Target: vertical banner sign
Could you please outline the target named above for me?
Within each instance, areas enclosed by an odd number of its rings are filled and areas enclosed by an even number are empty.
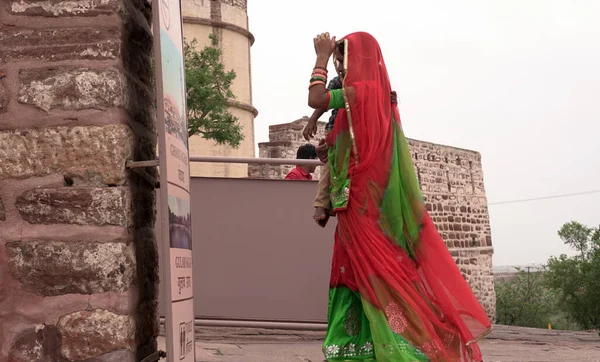
[[[181,5],[180,0],[153,0],[155,55],[157,89],[159,153],[160,193],[162,210],[158,210],[158,215],[162,224],[160,239],[163,246],[163,264],[162,282],[165,286],[166,296],[166,304],[165,327],[167,339],[167,361],[172,362],[195,362],[192,266],[192,236],[191,225],[188,132],[186,116],[186,98]]]

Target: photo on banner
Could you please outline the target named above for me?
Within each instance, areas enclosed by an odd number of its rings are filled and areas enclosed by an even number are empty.
[[[179,196],[183,196],[186,198],[181,198],[169,193],[168,198],[169,220],[169,226],[170,244],[171,248],[187,249],[192,250],[191,227],[191,213],[189,196],[185,197],[187,195],[177,195]]]

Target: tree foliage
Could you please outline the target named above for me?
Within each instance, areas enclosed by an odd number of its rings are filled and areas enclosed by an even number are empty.
[[[584,329],[600,329],[600,227],[589,227],[574,221],[562,225],[558,233],[564,243],[576,252],[575,256],[560,255],[559,257],[551,257],[548,263],[547,279],[548,285],[559,293],[562,307],[570,316],[576,322]]]
[[[244,137],[238,118],[231,114],[228,109],[228,101],[236,98],[230,88],[236,76],[234,70],[226,71],[221,61],[222,53],[218,46],[218,38],[212,33],[210,37],[211,43],[200,51],[196,50],[197,42],[195,38],[190,42],[185,41],[184,46],[186,89],[188,132],[189,136],[200,135],[206,139],[213,140],[218,144],[227,144],[237,149]]]
[[[548,324],[553,322],[553,318],[556,310],[556,296],[546,287],[545,280],[545,274],[541,271],[531,272],[519,270],[516,276],[512,279],[506,282],[496,282],[496,315],[498,324],[512,325],[517,326],[539,328],[546,328]]]

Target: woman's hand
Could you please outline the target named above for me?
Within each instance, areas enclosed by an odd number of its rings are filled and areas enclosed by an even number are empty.
[[[336,40],[335,36],[331,39],[329,33],[323,33],[318,35],[314,40],[314,44],[315,50],[317,57],[329,60],[335,49],[336,45]]]
[[[328,162],[328,153],[329,147],[326,143],[324,139],[320,139],[318,146],[316,148],[317,156],[321,162],[326,163]]]

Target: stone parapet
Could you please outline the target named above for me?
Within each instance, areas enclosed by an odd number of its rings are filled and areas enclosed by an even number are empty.
[[[23,362],[61,361],[139,361],[155,351],[158,328],[157,300],[158,294],[158,252],[153,228],[155,215],[155,188],[126,168],[126,161],[156,159],[156,145],[153,76],[151,66],[152,41],[150,4],[144,0],[4,0],[0,6],[0,361]]]

